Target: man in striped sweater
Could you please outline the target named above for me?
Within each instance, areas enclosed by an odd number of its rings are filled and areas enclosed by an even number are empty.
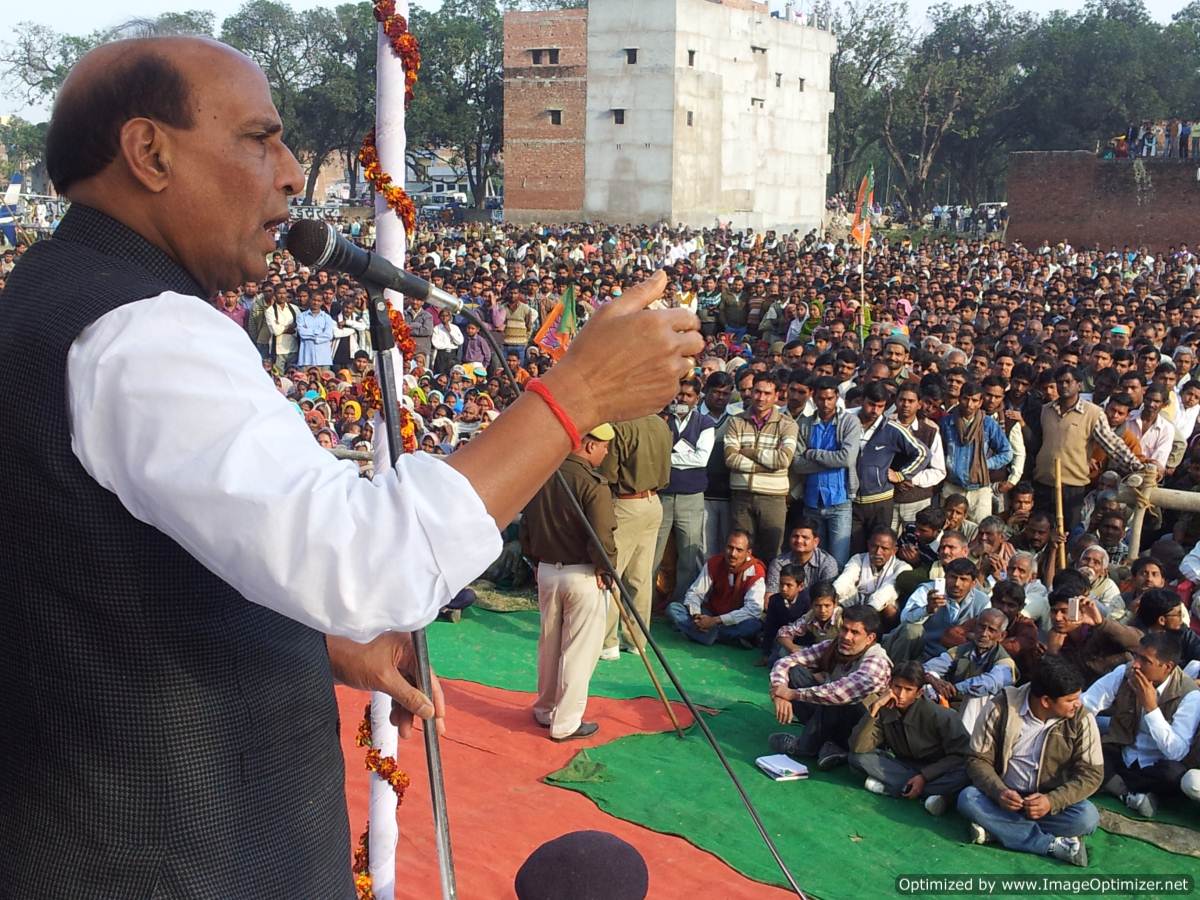
[[[788,471],[797,447],[797,424],[777,409],[778,387],[768,373],[759,373],[755,375],[748,406],[742,414],[731,420],[724,441],[723,454],[730,473],[731,500],[730,509],[733,527],[753,535],[754,556],[763,560],[772,560],[779,553],[783,540],[789,484]]]

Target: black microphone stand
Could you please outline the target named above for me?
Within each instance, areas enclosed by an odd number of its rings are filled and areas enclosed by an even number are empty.
[[[381,394],[383,420],[388,444],[389,463],[394,468],[404,448],[398,411],[399,398],[394,356],[390,351],[396,346],[388,311],[388,305],[382,288],[369,280],[362,282],[368,291],[370,314],[370,331],[373,349],[377,356],[376,376]],[[443,900],[456,900],[457,894],[439,741],[435,721],[429,720],[423,727]],[[412,637],[419,689],[432,700],[432,675],[425,629],[412,631]]]

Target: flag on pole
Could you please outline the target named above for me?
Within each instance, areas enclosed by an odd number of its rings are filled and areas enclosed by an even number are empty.
[[[576,309],[575,287],[572,283],[567,288],[562,298],[550,312],[534,337],[533,343],[546,352],[556,361],[564,354],[578,328]]]
[[[858,241],[860,245],[865,245],[871,237],[870,210],[873,205],[873,186],[874,178],[873,166],[863,178],[858,191],[855,215],[851,231],[852,236]]]

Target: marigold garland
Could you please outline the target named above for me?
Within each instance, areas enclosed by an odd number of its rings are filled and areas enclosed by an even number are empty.
[[[356,734],[356,745],[367,748],[365,767],[389,784],[396,795],[398,807],[403,801],[405,793],[410,784],[410,779],[399,767],[395,758],[382,756],[381,751],[372,746],[371,706],[367,704]],[[369,869],[369,823],[360,838],[353,856],[352,871],[358,900],[375,900],[372,880]]]
[[[374,17],[380,24],[384,33],[388,38],[394,55],[402,61],[405,74],[405,100],[406,106],[412,103],[414,89],[421,64],[421,59],[419,42],[409,30],[406,18],[396,13],[395,0],[375,0],[373,5]]]
[[[364,178],[400,220],[408,237],[414,234],[416,222],[416,207],[403,187],[395,184],[380,162],[375,133],[373,128],[364,138],[358,155]],[[421,64],[420,44],[409,30],[406,18],[396,13],[395,0],[374,0],[373,12],[390,44],[392,51],[402,62],[405,82],[405,108],[411,103]],[[410,782],[393,757],[385,757],[373,746],[369,703],[357,733],[357,745],[369,748],[366,755],[366,767],[388,783],[396,794],[399,805]],[[369,862],[369,825],[361,837],[353,858],[354,883],[359,900],[375,900]],[[411,360],[416,349],[409,327],[401,312],[393,309],[389,303],[389,319],[396,345],[405,361]],[[403,452],[412,453],[418,449],[415,424],[411,411],[398,403]],[[363,388],[382,409],[381,391],[376,379],[366,379]]]
[[[405,229],[406,234],[411,236],[415,232],[416,210],[413,201],[404,189],[394,183],[390,175],[383,170],[379,160],[375,131],[373,128],[364,138],[358,157],[363,169],[363,177],[379,195],[383,197],[387,205],[400,219]]]
[[[397,410],[399,417],[402,442],[402,452],[407,453],[417,452],[418,446],[415,421],[410,410],[398,403]],[[381,410],[383,408],[382,395],[377,381],[373,378],[368,377],[363,379],[362,390]],[[402,322],[402,327],[407,331],[407,324]]]

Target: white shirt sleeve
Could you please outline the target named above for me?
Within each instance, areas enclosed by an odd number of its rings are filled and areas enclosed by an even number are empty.
[[[1096,681],[1085,691],[1082,697],[1082,703],[1094,715],[1108,709],[1116,695],[1124,678],[1127,666],[1122,664]]]
[[[1144,718],[1148,732],[1161,753],[1167,759],[1173,761],[1182,760],[1189,750],[1197,729],[1197,724],[1200,719],[1200,692],[1191,692],[1181,700],[1170,722],[1166,720],[1161,708],[1157,708],[1145,714]]]
[[[259,355],[236,324],[196,298],[170,292],[120,307],[97,320],[78,337],[67,356],[73,451],[91,477],[116,495],[131,515],[163,532],[248,599],[323,632],[365,642],[388,630],[410,631],[427,625],[447,602],[499,556],[502,546],[497,526],[468,480],[442,461],[424,454],[403,455],[394,469],[384,465],[373,480],[360,479],[355,463],[337,460],[314,441],[303,419],[263,372]]]
[[[865,554],[861,554],[851,557],[846,566],[834,582],[834,587],[840,604],[844,606],[857,597],[857,587],[861,577]]]
[[[930,617],[927,609],[928,595],[933,586],[933,582],[925,582],[914,589],[901,612],[900,619],[902,623],[911,624],[922,624]]]
[[[764,579],[759,579],[746,592],[743,606],[718,617],[724,625],[731,626],[745,620],[762,618],[765,604],[765,583]]]
[[[715,443],[715,428],[710,427],[702,430],[694,447],[681,438],[674,445],[671,455],[671,468],[687,469],[704,468],[707,464]]]
[[[700,572],[685,594],[684,603],[691,615],[698,615],[701,611],[703,603],[712,587],[707,564],[701,566]]]
[[[914,486],[918,488],[924,488],[935,487],[943,482],[946,476],[946,468],[943,444],[941,439],[940,432],[935,431],[934,438],[932,443],[926,468],[914,475],[911,480]]]
[[[1182,576],[1193,583],[1200,583],[1200,542],[1198,542],[1187,555],[1180,564],[1180,571]]]

